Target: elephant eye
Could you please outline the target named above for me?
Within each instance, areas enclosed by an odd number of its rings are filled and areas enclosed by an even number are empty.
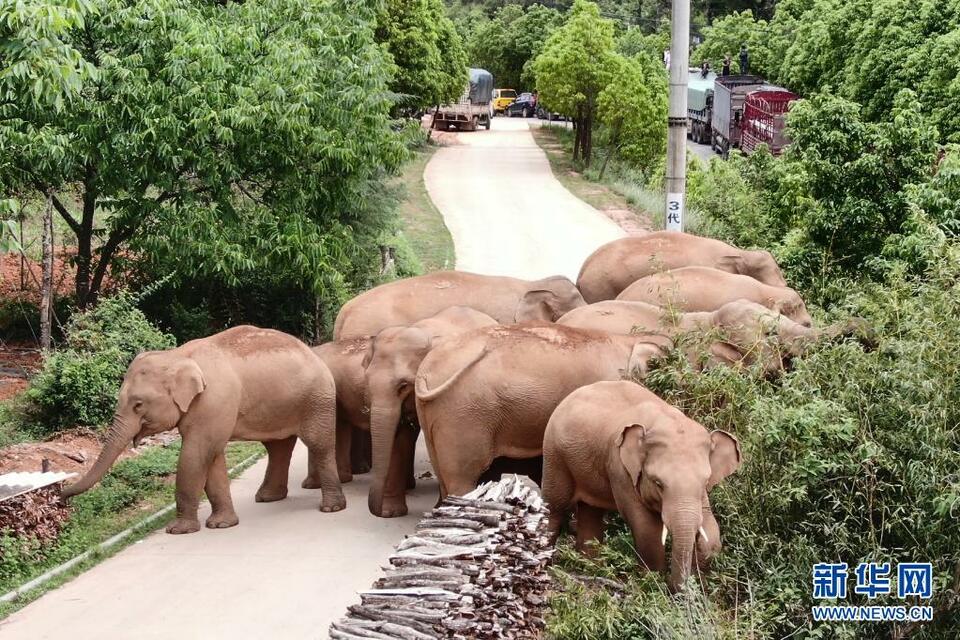
[[[410,385],[407,381],[400,381],[397,386],[397,390],[398,392],[402,391]]]
[[[141,401],[136,401],[133,406],[134,411],[139,411],[141,410],[143,406],[143,402]]]
[[[654,483],[658,488],[662,490],[664,487],[664,486],[661,480],[655,478]]]

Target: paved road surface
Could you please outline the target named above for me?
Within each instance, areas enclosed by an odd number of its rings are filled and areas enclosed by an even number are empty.
[[[410,515],[400,519],[376,519],[366,511],[369,476],[359,476],[344,488],[349,508],[333,515],[318,512],[319,491],[298,488],[305,474],[306,452],[300,445],[293,459],[290,496],[279,503],[255,504],[253,497],[265,469],[264,459],[232,483],[233,498],[241,521],[238,527],[179,536],[157,532],[0,622],[0,638],[7,640],[62,639],[78,640],[227,639],[289,639],[326,638],[327,625],[356,600],[355,591],[368,587],[397,542],[433,504],[437,495],[435,480],[421,480],[408,500]],[[439,149],[426,169],[427,188],[454,234],[458,268],[485,273],[538,277],[559,273],[575,278],[583,258],[600,244],[624,234],[611,221],[567,192],[552,176],[547,159],[532,140],[526,121],[495,118],[493,130],[460,135],[462,145]],[[417,470],[430,467],[421,442]],[[209,507],[201,507],[202,520]]]
[[[715,157],[719,157],[708,144],[702,144],[696,143],[688,139],[687,142],[687,150],[698,157],[704,165],[709,164],[711,158]]]
[[[624,235],[623,231],[608,218],[567,191],[553,176],[546,156],[533,139],[526,119],[497,117],[491,130],[459,134],[459,145],[445,147],[436,152],[426,168],[425,179],[429,195],[444,216],[456,246],[456,268],[460,270],[533,279],[559,274],[575,279],[585,258],[599,245]]]

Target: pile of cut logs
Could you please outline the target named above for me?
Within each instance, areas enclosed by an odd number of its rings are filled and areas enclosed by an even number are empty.
[[[350,606],[348,615],[331,625],[330,638],[337,640],[396,639],[402,640],[539,638],[544,625],[542,615],[549,579],[546,568],[553,554],[546,531],[547,512],[537,486],[527,478],[513,475],[485,484],[463,497],[449,496],[418,523],[415,533],[406,537],[398,546],[383,577],[371,589],[360,593],[362,604]]]

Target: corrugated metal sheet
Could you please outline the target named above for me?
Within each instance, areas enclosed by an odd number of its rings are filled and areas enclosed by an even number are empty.
[[[0,475],[0,501],[59,482],[77,475],[73,473],[57,472],[14,472]]]

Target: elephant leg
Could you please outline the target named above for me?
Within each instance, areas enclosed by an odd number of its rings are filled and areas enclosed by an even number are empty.
[[[490,466],[495,457],[491,440],[487,435],[483,425],[469,424],[462,424],[454,428],[442,429],[433,429],[436,438],[432,459],[437,474],[441,481],[441,498],[451,495],[463,495],[476,488],[478,480],[486,469]],[[452,437],[446,437],[445,431],[449,431]]]
[[[406,490],[413,490],[416,486],[415,468],[416,443],[420,433],[420,429],[415,420],[411,420],[408,425],[411,432],[408,447],[409,451],[405,452],[405,457],[407,465],[406,474]]]
[[[353,474],[361,474],[368,473],[372,467],[372,447],[371,434],[369,430],[365,430],[357,427],[352,427],[352,443],[349,451],[350,463],[350,467]]]
[[[337,470],[336,453],[336,417],[335,404],[318,397],[311,402],[311,409],[308,413],[301,428],[300,437],[304,442],[313,461],[310,474],[316,474],[322,493],[320,510],[324,512],[334,512],[343,509],[346,505]]]
[[[590,557],[594,556],[596,552],[596,546],[587,544],[595,540],[597,544],[602,543],[604,535],[604,517],[607,511],[580,501],[577,505],[577,523],[576,546],[577,550]]]
[[[204,489],[213,511],[206,521],[206,528],[228,528],[238,524],[239,520],[233,506],[230,488],[230,482],[226,465],[225,454],[221,451],[214,459],[208,470],[206,484]]]
[[[270,502],[282,500],[288,495],[288,479],[291,456],[297,440],[295,435],[282,440],[268,441],[263,443],[267,450],[268,456],[268,464],[262,483],[255,496],[256,502]]]
[[[167,533],[176,534],[192,533],[200,530],[200,525],[197,514],[200,497],[206,483],[207,473],[215,456],[217,451],[222,451],[227,442],[217,443],[212,448],[209,442],[200,442],[195,438],[185,438],[182,445],[178,465],[176,479],[176,520],[166,528]]]
[[[352,453],[353,447],[358,444],[354,437],[356,429],[338,417],[336,427],[336,459],[338,474],[341,483],[348,483],[352,481],[353,474]],[[310,473],[303,483],[303,488],[320,488],[319,477],[315,476],[314,462],[311,457]]]
[[[542,491],[543,497],[549,509],[548,530],[551,544],[555,543],[559,536],[563,526],[566,522],[569,511],[573,505],[573,500],[575,493],[574,481],[566,467],[558,462],[552,461],[548,465],[545,461],[543,474]]]
[[[409,422],[403,421],[398,427],[396,434],[383,494],[383,517],[399,517],[408,513],[405,497],[411,466],[411,461],[414,455],[415,444],[418,433]]]

